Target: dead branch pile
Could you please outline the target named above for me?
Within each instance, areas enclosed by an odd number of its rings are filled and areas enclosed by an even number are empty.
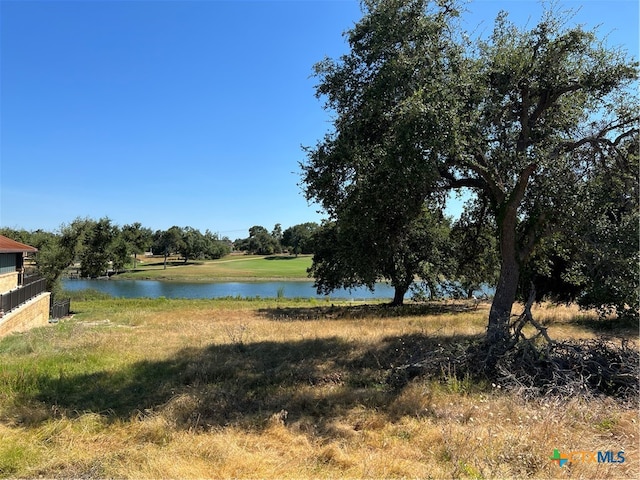
[[[504,388],[517,391],[525,397],[548,396],[572,397],[578,395],[585,397],[606,395],[622,399],[636,399],[640,391],[640,352],[623,339],[619,343],[603,338],[592,340],[566,341],[555,341],[550,338],[545,327],[535,320],[530,310],[536,297],[535,288],[532,284],[529,298],[522,313],[511,326],[512,332],[512,340],[508,348],[497,360],[491,370],[494,382]],[[524,333],[524,328],[528,325],[532,326],[536,334],[528,338]]]
[[[530,397],[551,395],[560,397],[605,395],[623,399],[638,398],[640,391],[640,355],[638,350],[623,340],[618,344],[604,338],[592,340],[567,341],[547,343],[538,345],[526,340],[520,342],[502,356],[497,362],[495,372],[496,377],[494,381],[501,387],[517,391],[525,397]]]
[[[614,341],[603,338],[590,340],[541,342],[534,342],[524,338],[499,358],[493,369],[487,369],[482,361],[483,351],[482,343],[472,342],[445,344],[426,352],[422,351],[420,360],[391,368],[386,381],[394,388],[402,388],[415,377],[443,378],[452,375],[460,378],[469,377],[487,381],[503,390],[516,392],[526,398],[549,396],[568,398],[579,396],[589,398],[604,395],[623,400],[634,400],[640,397],[640,352],[625,340]]]

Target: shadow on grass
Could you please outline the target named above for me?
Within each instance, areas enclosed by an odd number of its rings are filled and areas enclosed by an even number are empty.
[[[158,262],[140,262],[136,268],[127,269],[127,270],[120,273],[135,273],[140,272],[162,270],[164,267],[164,261],[160,261]],[[197,260],[189,260],[186,262],[183,260],[169,260],[165,263],[167,267],[177,267],[184,266],[203,265],[204,262]],[[115,275],[117,276],[119,273]]]
[[[461,312],[476,310],[476,305],[472,302],[457,301],[453,302],[439,302],[406,304],[401,306],[393,306],[389,304],[379,304],[327,306],[299,307],[280,307],[259,309],[258,313],[268,319],[279,321],[293,321],[327,319],[335,319],[386,318],[416,316],[457,314]]]
[[[295,256],[291,255],[293,256],[284,255],[286,256],[280,255],[274,255],[270,256],[264,257],[264,260],[292,260],[297,259],[302,257]]]
[[[584,329],[589,330],[598,335],[625,338],[629,339],[638,337],[638,322],[631,319],[625,318],[621,319],[613,318],[601,319],[588,316],[577,316],[568,323],[579,326]]]
[[[187,349],[164,361],[139,362],[117,371],[105,371],[83,375],[38,378],[33,392],[23,394],[22,402],[44,402],[48,411],[61,412],[68,416],[89,412],[100,413],[112,419],[124,421],[154,413],[167,414],[179,428],[203,428],[231,425],[247,428],[259,428],[266,425],[273,414],[283,410],[287,410],[289,421],[306,418],[314,425],[324,425],[338,414],[360,406],[366,406],[385,413],[407,382],[400,387],[388,384],[389,374],[396,366],[409,363],[448,342],[462,343],[471,341],[472,337],[428,337],[419,333],[402,337],[387,337],[375,346],[346,341],[337,337],[283,342],[265,342],[212,345],[203,349]],[[442,376],[442,370],[432,373]]]

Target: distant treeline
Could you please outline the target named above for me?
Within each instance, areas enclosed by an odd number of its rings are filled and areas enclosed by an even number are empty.
[[[305,223],[282,230],[280,224],[276,225],[271,233],[261,225],[249,228],[249,237],[232,241],[208,230],[204,232],[189,226],[183,227],[173,226],[166,230],[153,230],[138,223],[128,224],[121,227],[105,217],[98,220],[87,218],[78,218],[68,224],[63,224],[55,233],[39,229],[32,231],[22,229],[0,228],[0,234],[39,249],[32,267],[49,281],[49,288],[54,289],[57,280],[66,268],[76,265],[82,277],[95,278],[137,267],[138,255],[150,252],[164,257],[165,261],[169,256],[178,255],[186,262],[190,260],[208,260],[220,258],[235,249],[249,253],[267,255],[286,251],[295,254],[312,252],[311,235],[320,227],[314,223]]]
[[[314,253],[314,248],[313,235],[317,232],[320,227],[317,223],[308,222],[301,224],[295,225],[284,230],[282,230],[281,224],[276,224],[270,233],[264,226],[254,226],[249,229],[249,237],[235,240],[234,245],[235,249],[253,254],[264,255],[286,252],[293,254],[310,254]]]
[[[41,230],[29,231],[22,229],[0,228],[0,234],[38,248],[38,253],[33,259],[32,268],[48,280],[48,288],[56,293],[58,279],[71,266],[81,277],[96,278],[137,268],[138,255],[151,254],[164,257],[165,269],[169,257],[179,256],[182,261],[219,259],[235,250],[257,255],[288,254],[314,254],[314,266],[312,271],[320,288],[329,289],[333,284],[326,283],[334,276],[342,278],[351,271],[340,256],[345,250],[350,258],[354,255],[354,245],[366,238],[362,231],[338,231],[335,222],[316,223],[308,222],[292,226],[283,230],[281,224],[276,224],[271,231],[258,224],[248,229],[249,237],[232,240],[207,230],[203,233],[195,228],[173,226],[166,230],[152,230],[137,222],[120,227],[108,219],[78,218],[68,224],[64,224],[55,232]],[[430,216],[425,212],[425,221],[413,230],[412,255],[421,261],[425,255],[430,259],[420,276],[431,294],[454,285],[457,290],[468,296],[482,284],[493,284],[497,273],[496,246],[489,233],[491,224],[470,224],[466,216],[453,223],[450,218],[440,216],[438,221],[426,221]],[[371,265],[375,264],[374,252],[361,248],[356,255],[362,262]]]

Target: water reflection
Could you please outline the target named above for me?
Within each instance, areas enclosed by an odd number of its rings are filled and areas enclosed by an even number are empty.
[[[116,298],[185,298],[190,299],[232,297],[251,297],[274,298],[280,296],[287,298],[326,298],[318,294],[310,281],[246,282],[191,283],[149,280],[108,280],[64,279],[63,288],[68,291],[91,289],[106,293]],[[378,284],[373,293],[364,287],[355,288],[351,290],[337,290],[331,293],[330,298],[343,299],[392,299],[394,291],[392,287],[386,284]]]

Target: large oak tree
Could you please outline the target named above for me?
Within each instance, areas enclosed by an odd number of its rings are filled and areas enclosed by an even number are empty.
[[[352,50],[337,60],[325,59],[316,66],[317,96],[326,98],[326,107],[334,113],[334,130],[309,151],[302,178],[308,198],[318,201],[334,221],[350,217],[357,232],[358,216],[353,214],[354,205],[375,205],[361,213],[392,225],[383,232],[401,231],[415,219],[426,200],[450,190],[468,187],[487,204],[496,226],[500,258],[500,273],[488,320],[486,344],[497,355],[510,345],[510,315],[521,281],[521,273],[542,240],[571,226],[572,213],[581,208],[580,192],[591,179],[592,163],[602,153],[628,163],[624,142],[638,135],[637,101],[628,86],[637,80],[638,64],[628,58],[623,50],[607,48],[594,33],[579,26],[566,27],[568,19],[548,10],[534,29],[521,29],[509,22],[507,13],[499,14],[491,37],[472,41],[455,23],[458,13],[454,2],[418,0],[364,0],[364,17],[346,34]]]

